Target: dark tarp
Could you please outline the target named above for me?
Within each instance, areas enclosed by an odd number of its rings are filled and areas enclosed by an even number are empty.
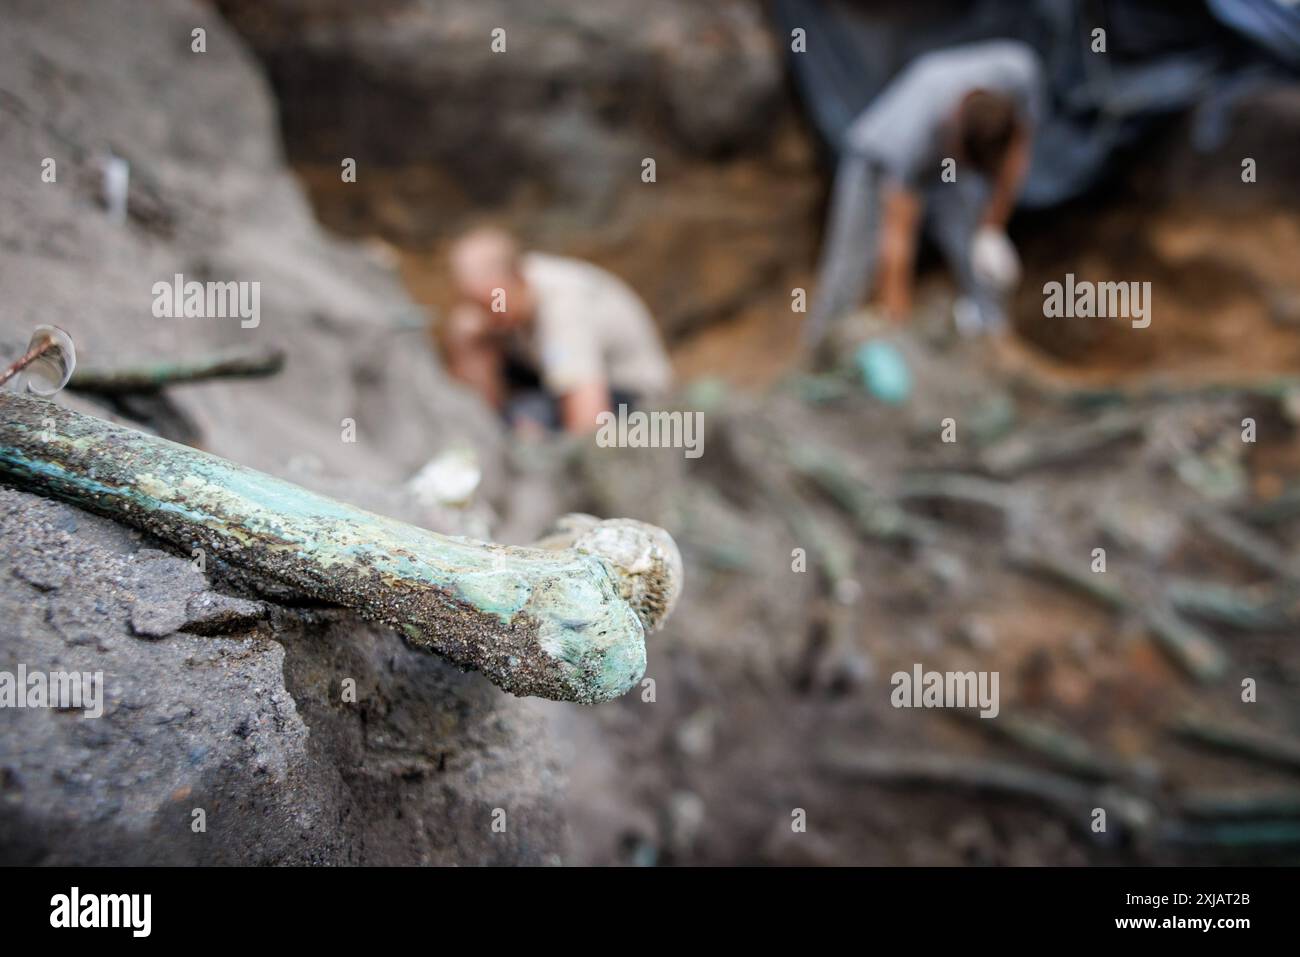
[[[971,0],[912,0],[899,4],[840,0],[769,0],[788,49],[792,29],[806,31],[807,52],[789,54],[795,80],[813,124],[830,150],[836,153],[844,130],[908,61],[929,50],[994,38],[1015,38],[1031,44],[1043,59],[1047,81],[1045,116],[1036,136],[1034,161],[1020,200],[1031,209],[1051,206],[1082,194],[1104,174],[1111,156],[1133,143],[1158,119],[1195,107],[1194,144],[1203,149],[1221,145],[1234,99],[1263,85],[1295,81],[1300,65],[1300,6],[1277,0],[1189,0],[1183,4],[1153,0],[1024,0]],[[1092,53],[1092,31],[1099,26],[1106,31],[1107,53]]]

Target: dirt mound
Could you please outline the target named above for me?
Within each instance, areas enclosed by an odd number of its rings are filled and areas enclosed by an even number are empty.
[[[0,356],[17,356],[36,324],[55,323],[72,333],[83,365],[109,368],[155,360],[194,360],[226,348],[286,351],[286,368],[276,378],[186,386],[133,409],[137,425],[165,429],[180,422],[210,450],[311,487],[390,511],[404,507],[397,485],[449,442],[475,446],[490,484],[501,476],[497,423],[484,407],[446,381],[424,337],[422,318],[393,271],[362,247],[325,236],[281,157],[267,88],[238,38],[210,8],[192,3],[113,0],[69,12],[41,2],[8,3],[0,41],[0,202],[8,212],[0,224]],[[0,504],[0,671],[104,671],[106,710],[97,721],[54,710],[0,709],[0,861],[29,863],[472,863],[551,860],[560,847],[552,755],[529,707],[339,611],[251,603],[215,564],[201,574],[188,561],[75,509],[4,489]],[[260,283],[260,322],[248,328],[238,318],[170,319],[155,316],[153,286],[180,273],[191,280]],[[104,163],[110,151],[131,164],[126,222],[114,223],[103,206]],[[109,418],[131,410],[70,394],[58,399]],[[422,514],[448,532],[470,531],[463,516]],[[492,809],[510,814],[511,830],[492,834]],[[356,703],[341,701],[343,679],[356,682]],[[206,29],[206,53],[191,48],[196,28]],[[194,809],[206,811],[206,832],[192,830]],[[56,177],[42,180],[48,157]]]

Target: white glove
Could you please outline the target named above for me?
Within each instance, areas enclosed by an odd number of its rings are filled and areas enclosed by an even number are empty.
[[[1014,246],[1003,231],[993,226],[981,226],[975,235],[970,252],[972,272],[979,283],[1001,292],[1009,291],[1017,285],[1021,276],[1021,264]]]

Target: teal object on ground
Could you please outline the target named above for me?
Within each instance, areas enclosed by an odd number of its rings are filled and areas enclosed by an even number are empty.
[[[854,360],[866,387],[871,394],[882,401],[897,405],[906,402],[912,391],[912,378],[906,359],[898,348],[885,341],[874,340],[861,345],[854,354]]]

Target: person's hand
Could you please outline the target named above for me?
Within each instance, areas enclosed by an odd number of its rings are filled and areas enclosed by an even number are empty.
[[[1021,276],[1021,266],[1019,257],[1013,244],[1000,228],[985,225],[977,231],[971,249],[971,268],[977,282],[1002,292],[1008,291],[1017,285]]]

